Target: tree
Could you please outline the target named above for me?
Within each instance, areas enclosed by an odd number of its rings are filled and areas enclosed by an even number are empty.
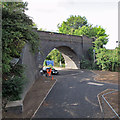
[[[118,55],[120,53],[118,53],[120,48],[119,47],[113,50],[108,50],[104,48],[101,48],[99,54],[96,55],[97,59],[97,63],[102,70],[118,71],[119,71],[119,67],[120,63]]]
[[[87,25],[80,27],[82,28],[75,29],[74,34],[74,35],[78,35],[79,36],[85,35],[89,37],[91,37],[96,36],[94,34],[96,33],[94,32],[93,31],[92,25],[88,25],[86,26]]]
[[[54,63],[55,66],[59,66],[60,60],[61,58],[61,63],[64,64],[65,63],[64,60],[63,56],[61,54],[57,49],[53,49],[48,55],[46,59],[47,60],[53,60],[54,62]]]
[[[11,68],[10,61],[15,57],[20,57],[20,52],[21,54],[22,49],[26,42],[30,42],[32,47],[32,50],[35,52],[37,50],[38,46],[38,37],[36,33],[34,31],[33,33],[32,25],[33,27],[33,23],[32,21],[24,12],[27,8],[26,9],[27,3],[19,2],[3,2],[2,9],[2,39],[3,57],[3,61],[2,59],[3,65],[3,73],[7,73],[10,72]]]
[[[23,69],[24,69],[23,65],[17,64],[14,67],[11,63],[11,60],[14,58],[19,58],[23,48],[26,43],[29,42],[31,45],[31,51],[34,53],[38,50],[39,40],[38,36],[35,31],[34,33],[32,26],[33,26],[33,21],[25,14],[25,10],[27,10],[27,3],[21,2],[3,2],[2,5],[2,68],[3,76],[2,74],[3,80],[3,89],[2,94],[3,92],[3,97],[7,97],[8,100],[14,100],[19,99],[19,95],[21,92],[24,79],[25,79],[23,75],[24,71]]]
[[[76,16],[77,15],[73,16],[74,15],[70,16],[67,20],[68,21],[63,21],[63,23],[62,24],[58,24],[59,32],[60,33],[69,34],[73,35],[74,31],[75,30],[80,28],[85,25],[87,25],[87,19],[84,17],[78,16],[80,15]]]
[[[109,69],[109,65],[108,67],[110,61],[109,61],[108,57],[110,56],[108,56],[106,48],[103,46],[107,44],[108,40],[108,36],[105,32],[105,28],[104,30],[101,26],[98,26],[92,27],[92,25],[87,25],[89,26],[83,26],[80,28],[75,30],[74,35],[85,35],[91,38],[95,38],[96,40],[92,43],[94,43],[94,47],[93,45],[92,50],[93,51],[94,48],[96,55],[97,66],[98,64],[100,69],[104,69],[108,70]],[[90,54],[94,55],[93,54],[91,51],[91,53],[88,54]]]
[[[108,35],[106,33],[105,29],[100,26],[97,26],[93,27],[93,25],[87,23],[87,19],[85,17],[77,16],[70,16],[70,18],[68,18],[66,22],[64,20],[63,23],[60,25],[58,25],[59,32],[62,33],[67,34],[76,35],[80,36],[85,35],[91,38],[95,38],[96,40],[92,43],[94,43],[94,46],[92,47],[90,51],[91,51],[91,54],[92,54],[93,49],[95,50],[97,62],[99,63],[96,63],[100,65],[98,66],[101,66],[101,62],[100,64],[99,60],[103,52],[104,51],[105,51],[104,45],[106,45],[108,41]],[[92,60],[94,59],[91,59],[92,57],[90,59]],[[103,66],[102,69],[104,68]],[[88,53],[90,54],[90,52]],[[92,56],[90,55],[88,55],[90,56]]]
[[[91,25],[87,25],[89,26],[82,26],[81,28],[77,29],[74,31],[74,35],[79,35],[80,36],[85,35],[91,38],[96,38],[95,42],[94,43],[95,48],[96,52],[99,48],[103,48],[103,46],[107,44],[108,40],[108,35],[104,32],[106,32],[105,29],[100,26],[96,26],[94,27]]]
[[[108,40],[107,36],[108,38],[108,35],[104,32],[106,32],[105,29],[100,26],[97,26],[93,27],[93,25],[87,23],[87,21],[86,17],[82,17],[78,15],[79,16],[74,15],[76,16],[71,15],[73,16],[69,16],[71,17],[66,20],[68,21],[63,21],[62,24],[58,24],[58,28],[60,33],[75,35],[79,35],[80,36],[85,35],[91,38],[93,37],[96,38],[96,41],[94,42],[96,51],[97,53],[97,49],[102,48],[103,48],[103,46],[107,44]]]

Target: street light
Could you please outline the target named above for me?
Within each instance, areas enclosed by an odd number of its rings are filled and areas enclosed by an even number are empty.
[[[118,47],[118,41],[116,41],[116,47]]]

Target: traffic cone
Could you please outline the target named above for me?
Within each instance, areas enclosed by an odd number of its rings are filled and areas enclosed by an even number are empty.
[[[52,75],[52,79],[53,81],[53,77]]]

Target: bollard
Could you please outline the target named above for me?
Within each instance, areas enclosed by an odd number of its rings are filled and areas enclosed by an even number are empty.
[[[53,81],[53,77],[52,75],[52,79]]]

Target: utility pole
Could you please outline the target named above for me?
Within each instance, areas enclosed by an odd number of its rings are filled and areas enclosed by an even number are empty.
[[[60,68],[61,66],[61,51],[60,53]]]
[[[93,52],[94,62],[95,64],[95,49],[93,49]]]
[[[116,49],[118,47],[119,43],[120,42],[116,41]]]

